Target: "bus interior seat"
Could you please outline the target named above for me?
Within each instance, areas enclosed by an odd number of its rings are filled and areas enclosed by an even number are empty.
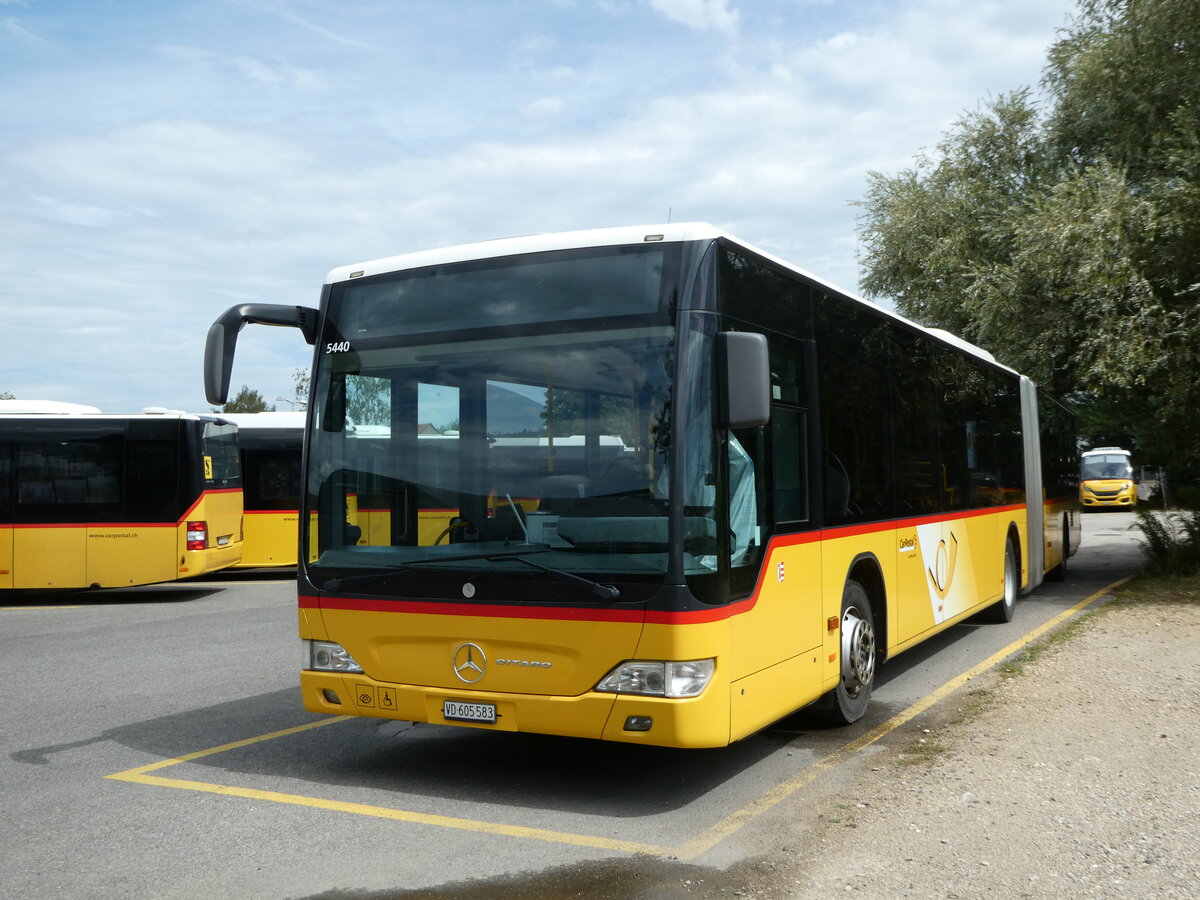
[[[590,480],[582,474],[554,474],[542,479],[538,510],[559,514],[569,513],[578,500],[587,496],[590,488]]]
[[[650,490],[650,480],[644,465],[630,455],[623,455],[610,461],[601,472],[594,490],[590,492],[592,496],[608,496],[635,493]]]
[[[525,511],[515,500],[511,505],[507,498],[498,498],[493,513],[480,528],[479,539],[494,541],[523,541],[526,535],[525,518]]]

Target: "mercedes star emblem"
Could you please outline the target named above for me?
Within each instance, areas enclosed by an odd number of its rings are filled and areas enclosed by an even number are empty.
[[[485,675],[487,662],[486,654],[479,645],[469,642],[464,642],[455,648],[453,656],[453,668],[456,675],[460,680],[466,683],[476,683]]]

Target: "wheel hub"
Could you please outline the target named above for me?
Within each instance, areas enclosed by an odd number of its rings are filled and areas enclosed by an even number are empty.
[[[851,696],[856,695],[860,689],[872,682],[875,668],[875,637],[873,628],[870,622],[861,617],[857,610],[852,607],[843,614],[841,626],[841,671],[844,687]]]

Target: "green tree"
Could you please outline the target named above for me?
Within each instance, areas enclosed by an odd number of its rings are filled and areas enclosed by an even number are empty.
[[[275,406],[267,404],[266,400],[260,392],[243,385],[236,395],[220,409],[214,409],[215,412],[234,413],[255,413],[271,411],[275,411]]]
[[[11,400],[16,399],[14,394],[10,392],[5,391],[0,393],[0,400]]]
[[[310,378],[310,373],[308,369],[302,368],[297,368],[293,370],[292,377],[294,392],[294,398],[295,408],[300,409],[304,409],[308,401]]]
[[[891,177],[871,171],[864,206],[867,211],[863,288],[869,296],[891,298],[901,312],[923,323],[947,329],[1000,355],[1023,348],[1026,336],[1037,338],[1019,367],[1043,381],[1061,370],[1062,332],[1068,329],[1069,317],[1061,307],[1029,302],[1042,295],[1043,286],[1015,276],[1010,266],[1016,246],[1018,224],[1053,173],[1045,160],[1043,128],[1026,90],[996,98],[981,111],[967,115],[943,138],[935,153],[918,155],[916,167]],[[1014,325],[1021,330],[1022,339],[1012,341]],[[1037,314],[1037,323],[1024,318],[1029,310]]]
[[[388,379],[374,376],[351,375],[346,376],[345,400],[347,416],[357,425],[365,425],[388,426],[391,421],[391,383]]]
[[[1002,96],[959,120],[931,155],[918,156],[915,167],[894,177],[870,172],[865,199],[865,293],[892,299],[902,314],[961,334],[1078,405],[1085,439],[1097,444],[1123,433],[1144,462],[1169,465],[1180,479],[1200,480],[1200,252],[1200,0],[1080,0],[1077,18],[1050,50],[1043,81],[1050,98],[1040,109],[1024,89]]]

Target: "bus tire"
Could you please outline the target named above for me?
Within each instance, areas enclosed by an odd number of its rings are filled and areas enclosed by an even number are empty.
[[[1053,569],[1046,573],[1046,580],[1058,582],[1065,581],[1067,576],[1068,564],[1068,560],[1070,553],[1070,547],[1069,543],[1070,537],[1068,517],[1064,515],[1062,522],[1062,532],[1063,536],[1062,547],[1063,556],[1060,564]]]
[[[849,579],[844,587],[840,621],[840,678],[837,686],[817,702],[816,709],[823,720],[833,725],[847,725],[857,721],[865,714],[875,680],[877,653],[873,614],[868,594],[859,582]]]
[[[989,622],[1004,623],[1012,620],[1020,587],[1020,566],[1015,543],[1010,535],[1006,540],[1004,560],[1004,575],[1003,590],[1001,598],[984,612]]]

